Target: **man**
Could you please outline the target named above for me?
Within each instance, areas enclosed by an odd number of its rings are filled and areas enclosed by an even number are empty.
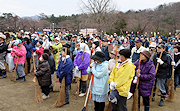
[[[2,78],[6,78],[7,77],[6,72],[6,67],[5,69],[4,63],[5,59],[4,59],[6,54],[7,48],[6,41],[5,43],[6,36],[2,34],[0,34],[0,80]]]
[[[77,37],[76,36],[72,36],[71,48],[70,49],[71,54],[70,54],[72,57],[72,61],[74,61],[74,57],[76,56],[73,56],[73,53],[76,47],[77,43]]]
[[[48,36],[46,35],[44,35],[43,40],[43,45],[41,45],[45,48],[43,49],[49,49],[50,43],[48,39]]]
[[[146,48],[142,46],[142,40],[141,39],[137,39],[135,42],[135,47],[132,48],[131,53],[131,58],[133,63],[139,59],[140,57],[140,53],[146,50]]]
[[[150,47],[149,46],[149,42],[144,38],[141,38],[142,42],[142,46],[144,46],[146,48]]]
[[[111,58],[110,57],[110,52],[111,52],[113,48],[108,45],[108,41],[106,37],[105,39],[101,40],[104,42],[102,43],[103,47],[101,48],[102,52],[105,54],[105,58],[108,62]]]
[[[166,92],[167,94],[166,89],[166,79],[168,75],[169,71],[169,69],[171,65],[170,57],[168,56],[166,51],[164,50],[166,50],[166,46],[162,44],[158,45],[157,53],[154,57],[153,61],[156,67],[158,62],[159,65],[156,76],[156,81],[158,84],[158,86],[161,92],[161,99],[159,105],[160,106],[164,106],[164,103]],[[155,85],[153,95],[153,100],[154,102],[154,98],[156,89],[156,83]],[[163,51],[162,55],[161,59],[160,57],[161,51],[162,53]]]

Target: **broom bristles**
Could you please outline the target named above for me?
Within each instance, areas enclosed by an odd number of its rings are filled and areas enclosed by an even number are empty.
[[[168,97],[167,101],[171,102],[174,101],[174,80],[172,80],[171,88],[169,97]]]
[[[132,107],[132,111],[139,111],[138,104],[138,89],[136,89],[134,95],[133,103]]]
[[[35,100],[38,104],[39,103],[43,102],[42,93],[41,89],[38,82],[37,78],[36,77],[35,86]]]
[[[110,101],[109,102],[109,103],[107,107],[106,107],[104,111],[112,111],[112,105]]]
[[[56,92],[60,91],[60,82],[57,82],[56,84],[56,81],[53,87],[53,91]]]
[[[65,101],[65,78],[63,78],[60,90],[58,97],[56,101],[53,105],[52,107],[59,107],[63,105],[64,105]]]
[[[15,74],[13,74],[10,79],[12,81],[16,82],[16,79]]]

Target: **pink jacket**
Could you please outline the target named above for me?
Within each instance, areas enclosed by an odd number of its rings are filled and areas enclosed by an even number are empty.
[[[13,58],[13,63],[16,64],[17,58],[16,59],[15,55],[19,56],[19,59],[18,64],[24,64],[25,63],[26,55],[27,52],[25,46],[24,48],[23,44],[20,51],[20,46],[19,49],[16,45],[13,49],[16,51],[14,52],[15,51],[11,51],[11,55]]]
[[[44,49],[42,46],[39,48],[40,49],[35,51],[36,53],[37,55],[38,53],[38,60],[40,58],[43,53]]]

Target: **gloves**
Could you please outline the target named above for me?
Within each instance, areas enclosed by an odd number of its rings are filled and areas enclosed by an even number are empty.
[[[50,44],[50,48],[53,44],[50,42],[49,46]]]
[[[156,58],[158,63],[160,63],[160,65],[161,65],[165,62],[160,59],[160,58]]]
[[[32,48],[33,52],[34,51],[38,50],[36,48]]]
[[[90,67],[95,67],[96,65],[96,63],[94,62],[90,64]]]
[[[171,65],[174,66],[175,66],[175,62],[171,62]]]
[[[110,84],[110,88],[111,90],[115,90],[116,88],[117,83],[112,81]]]
[[[75,70],[78,71],[79,71],[78,66],[75,66]]]

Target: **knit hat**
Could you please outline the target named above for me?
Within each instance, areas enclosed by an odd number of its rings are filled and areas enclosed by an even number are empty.
[[[130,58],[131,54],[131,50],[129,49],[123,49],[121,50],[120,50],[119,54],[122,55],[126,58]]]
[[[49,55],[47,53],[43,53],[42,56],[44,60],[48,60],[49,59]]]
[[[150,52],[148,51],[144,51],[140,53],[142,54],[148,58],[148,60],[151,56]]]

